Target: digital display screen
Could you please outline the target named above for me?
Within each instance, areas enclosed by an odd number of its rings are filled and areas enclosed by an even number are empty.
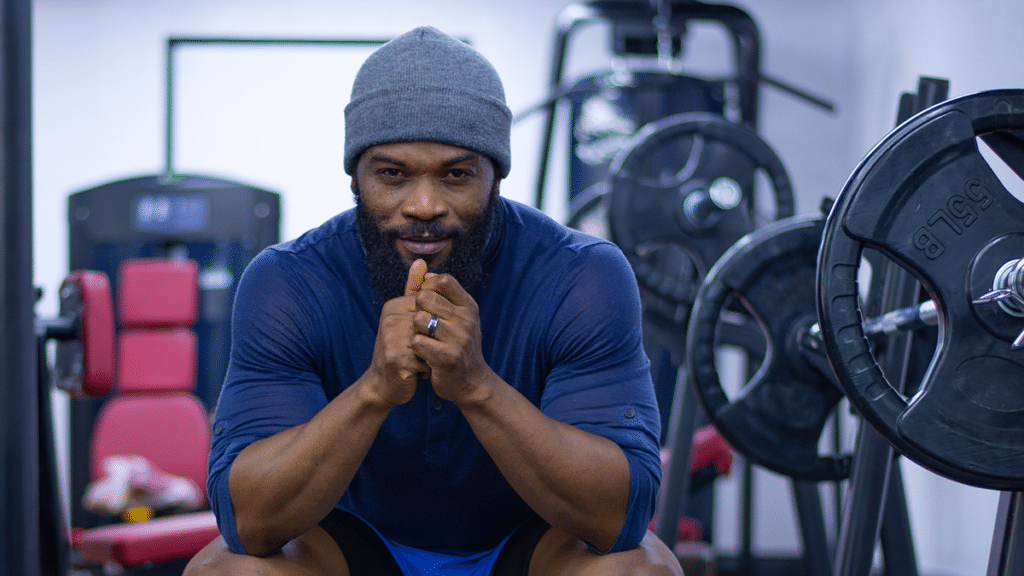
[[[160,194],[139,196],[134,199],[133,212],[133,228],[139,231],[154,232],[182,232],[203,230],[208,225],[210,218],[210,202],[206,196],[194,194]]]

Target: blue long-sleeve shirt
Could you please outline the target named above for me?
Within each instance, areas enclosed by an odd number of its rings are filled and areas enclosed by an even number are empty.
[[[550,417],[612,440],[623,449],[630,467],[629,511],[612,551],[634,548],[643,536],[653,514],[661,473],[658,440],[660,425],[648,361],[642,349],[639,295],[632,271],[618,247],[567,228],[525,205],[499,198],[500,218],[485,250],[484,278],[472,295],[479,306],[484,359],[495,372]],[[237,534],[227,478],[234,458],[247,444],[308,421],[369,368],[383,304],[374,301],[352,209],[293,240],[267,249],[251,262],[240,280],[234,306],[230,363],[215,415],[208,490],[222,535],[233,551],[245,552]],[[454,405],[439,398],[424,380],[411,401],[393,408],[338,507],[360,516],[394,542],[427,549],[472,551],[493,546],[534,513],[511,488]]]

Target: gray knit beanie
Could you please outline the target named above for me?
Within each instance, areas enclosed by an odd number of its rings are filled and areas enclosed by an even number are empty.
[[[508,175],[511,160],[510,145],[511,113],[506,104],[501,80],[493,66],[472,47],[431,27],[420,27],[393,39],[370,55],[359,70],[353,84],[351,99],[345,110],[345,137],[344,167],[347,174],[353,174],[360,155],[368,147],[385,143],[409,141],[434,141],[458,146],[485,154],[496,162],[501,179]]]

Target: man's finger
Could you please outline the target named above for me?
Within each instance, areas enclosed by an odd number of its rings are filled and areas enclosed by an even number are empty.
[[[425,278],[427,271],[427,263],[422,259],[417,259],[412,264],[409,271],[405,292],[406,296],[419,292]]]
[[[432,291],[456,306],[465,306],[476,303],[455,278],[447,274],[428,274],[425,281],[420,289]]]

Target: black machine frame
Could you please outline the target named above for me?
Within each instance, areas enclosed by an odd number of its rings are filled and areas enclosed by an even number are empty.
[[[556,120],[556,104],[572,90],[571,86],[563,86],[567,51],[572,36],[588,25],[605,22],[632,30],[652,30],[659,41],[653,45],[655,50],[675,50],[674,41],[690,21],[721,22],[731,34],[735,51],[736,76],[741,120],[752,127],[756,126],[760,72],[760,33],[754,20],[749,14],[733,6],[706,4],[692,0],[661,1],[657,4],[632,0],[594,0],[589,2],[571,5],[561,12],[556,33],[554,55],[549,80],[551,94],[541,106],[546,116],[536,186],[534,206],[543,208],[548,168]],[[618,51],[636,50],[649,51],[652,46],[649,42],[630,42],[628,37],[619,36],[613,48]]]

